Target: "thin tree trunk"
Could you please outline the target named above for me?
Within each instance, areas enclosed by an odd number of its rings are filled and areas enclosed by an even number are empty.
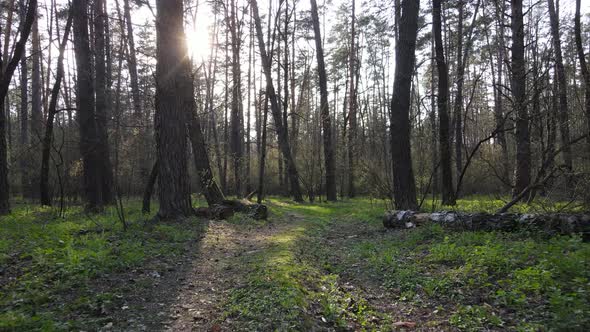
[[[57,71],[54,84],[51,93],[48,109],[48,114],[42,148],[42,156],[40,180],[40,196],[42,205],[51,205],[51,197],[49,187],[49,164],[51,143],[53,136],[54,119],[57,112],[56,107],[61,84],[64,74],[64,67],[63,63],[65,50],[72,24],[73,15],[72,14],[72,10],[70,9],[63,37],[59,49],[59,53],[57,65]]]
[[[513,191],[514,197],[524,191],[523,190],[529,186],[531,178],[531,155],[530,144],[529,123],[527,107],[525,53],[523,13],[522,10],[522,0],[511,0],[511,24],[513,44],[512,45],[512,57],[511,61],[512,77],[512,86],[513,108],[515,110],[516,122],[516,156],[515,183]]]
[[[236,4],[234,0],[231,0],[229,4],[230,8],[230,16],[228,17],[229,29],[231,35],[232,57],[232,86],[231,91],[232,95],[231,108],[231,118],[230,151],[233,163],[235,193],[238,197],[242,197],[243,167],[243,131],[241,115],[243,113],[242,109],[241,84],[241,65],[240,61],[241,43],[241,38],[236,15]]]
[[[29,88],[28,81],[29,75],[26,48],[21,55],[20,68],[20,107],[19,120],[20,124],[19,145],[20,152],[18,157],[19,167],[19,171],[21,178],[21,193],[23,197],[28,197],[31,190],[30,176],[28,173],[28,161],[29,155],[28,151],[29,145],[29,114],[28,110],[29,100]],[[24,21],[26,13],[26,5],[25,0],[20,0],[20,17],[21,21]]]
[[[25,18],[21,26],[22,27],[19,39],[15,45],[12,58],[7,58],[7,53],[9,38],[10,34],[6,34],[3,56],[0,60],[0,98],[0,215],[4,215],[10,213],[9,195],[8,166],[8,147],[6,143],[6,139],[9,120],[9,110],[6,106],[6,101],[9,87],[12,77],[25,50],[26,42],[31,31],[35,16],[37,5],[37,0],[29,0],[26,13]],[[10,1],[9,8],[12,8],[14,2]],[[9,29],[12,24],[6,24]],[[11,21],[10,13],[9,17]]]
[[[450,136],[449,133],[449,116],[447,111],[449,90],[448,83],[448,69],[444,54],[441,31],[441,0],[433,0],[433,28],[435,43],[436,60],[438,73],[438,97],[437,101],[439,120],[439,137],[440,163],[442,171],[442,205],[455,205],[455,200],[453,186],[451,162]]]
[[[563,62],[560,37],[559,24],[559,18],[556,12],[554,2],[553,0],[548,0],[549,13],[553,44],[554,59],[557,73],[559,93],[559,111],[558,116],[560,129],[561,145],[563,148],[563,153],[564,163],[566,170],[566,191],[570,191],[573,190],[573,177],[572,173],[573,169],[572,153],[570,144],[569,143],[570,139],[568,106],[567,97],[567,84],[565,70]]]
[[[320,110],[322,123],[324,152],[324,156],[326,183],[326,197],[328,201],[337,201],[335,165],[335,155],[334,146],[332,140],[332,133],[330,112],[328,100],[327,79],[321,35],[316,0],[311,0],[311,10],[313,27],[315,36],[316,54],[318,65],[320,96]]]
[[[348,197],[353,198],[355,195],[355,166],[354,166],[356,157],[355,153],[357,132],[357,103],[355,81],[356,72],[355,69],[356,59],[357,61],[355,47],[356,41],[355,20],[355,0],[352,0],[351,27],[351,36],[349,60],[349,70],[350,80],[349,87],[350,91],[349,96],[349,112],[348,149]]]
[[[42,93],[41,66],[42,57],[39,36],[38,22],[39,20],[38,14],[32,28],[32,69],[31,114],[31,123],[30,121],[32,139],[31,144],[31,150],[33,153],[30,160],[34,163],[30,166],[36,165],[40,161],[38,158],[39,151],[38,144],[41,142],[43,117],[41,93]],[[39,197],[39,193],[37,190],[40,184],[40,179],[37,174],[31,175],[31,186],[30,197],[35,199]]]
[[[291,191],[295,201],[303,201],[300,188],[298,172],[294,161],[291,154],[287,133],[285,129],[282,121],[280,109],[272,80],[271,67],[271,61],[266,52],[263,34],[256,0],[252,0],[251,2],[256,28],[258,41],[263,67],[265,73],[268,93],[271,103],[271,109],[277,130],[279,145],[280,149],[285,160],[288,171],[291,188]]]
[[[590,73],[587,66],[581,34],[580,10],[581,4],[581,0],[576,0],[576,7],[574,27],[576,49],[581,70],[584,81],[585,93],[585,114],[586,118],[587,132],[590,133]],[[590,159],[590,134],[587,140],[587,146],[589,157]]]
[[[191,143],[196,171],[199,178],[200,185],[209,206],[216,204],[221,204],[225,198],[222,192],[215,181],[211,169],[208,155],[197,112],[196,111],[196,105],[194,105],[189,121],[189,135]]]
[[[107,16],[104,10],[104,0],[94,0],[94,22],[95,50],[95,86],[96,104],[95,108],[97,129],[98,129],[99,141],[96,147],[101,163],[100,167],[102,196],[104,203],[108,204],[113,203],[115,198],[113,192],[113,176],[110,158],[110,149],[108,141],[107,122],[110,105],[110,97],[107,77],[109,76],[106,65],[107,57],[107,49],[111,46],[106,44],[105,34],[106,24],[105,20]]]

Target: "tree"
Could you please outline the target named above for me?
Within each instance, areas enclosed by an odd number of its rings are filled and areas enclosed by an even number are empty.
[[[29,76],[26,49],[21,56],[20,67],[20,117],[20,129],[19,142],[21,150],[19,154],[19,169],[21,177],[21,192],[24,198],[28,196],[31,188],[30,177],[28,173],[29,166],[28,163],[28,154],[27,150],[29,146],[29,114],[28,110],[29,100],[28,78]],[[20,11],[21,21],[24,21],[26,13],[26,1],[20,0]]]
[[[100,161],[101,182],[100,184],[104,203],[112,203],[114,199],[113,188],[113,177],[110,157],[107,128],[107,119],[109,111],[110,95],[107,80],[107,76],[111,74],[107,70],[106,62],[107,60],[107,49],[111,46],[106,44],[106,14],[104,11],[105,0],[94,0],[94,45],[95,87],[95,107],[96,123],[98,134],[98,140],[96,148]]]
[[[5,102],[12,77],[25,50],[26,42],[31,31],[35,16],[37,5],[37,0],[29,0],[24,21],[21,22],[21,31],[19,39],[14,46],[12,57],[6,52],[9,38],[5,38],[5,45],[3,54],[0,57],[0,215],[10,214],[8,171],[8,161],[7,157],[8,147],[6,143],[7,125],[7,117],[8,109],[5,109]]]
[[[42,99],[41,101],[42,91],[41,70],[42,54],[40,44],[38,13],[32,28],[32,47],[31,98],[31,123],[30,123],[32,139],[30,148],[33,154],[31,160],[34,160],[33,164],[28,166],[37,165],[38,159],[37,155],[39,151],[38,145],[42,138],[43,113],[42,112]],[[38,174],[31,174],[31,190],[29,194],[31,198],[39,198],[39,193],[38,189],[40,184],[40,179]]]
[[[251,2],[254,18],[262,65],[266,79],[267,91],[271,104],[271,110],[277,132],[280,150],[286,163],[291,189],[291,193],[297,202],[303,201],[299,181],[299,177],[296,165],[292,157],[287,133],[283,121],[274,86],[272,80],[271,65],[271,61],[266,52],[260,17],[259,17],[257,1],[253,0]]]
[[[453,186],[451,162],[451,154],[449,129],[448,98],[449,91],[448,82],[448,68],[445,60],[441,29],[441,0],[433,0],[433,8],[432,12],[433,18],[433,31],[435,42],[435,53],[438,75],[438,87],[437,106],[439,118],[439,136],[440,164],[442,171],[442,205],[455,205],[455,200]]]
[[[566,179],[566,190],[573,188],[572,172],[573,168],[572,157],[572,153],[570,143],[570,139],[568,106],[567,83],[561,48],[561,44],[559,28],[559,18],[556,12],[553,0],[548,0],[549,12],[554,55],[555,69],[557,72],[559,95],[559,110],[558,114],[561,138],[561,145],[563,149],[564,164],[567,172]]]
[[[113,198],[110,194],[109,180],[105,178],[106,172],[110,172],[110,163],[108,159],[108,143],[101,127],[103,119],[99,119],[99,115],[95,112],[95,84],[91,70],[92,63],[88,29],[88,0],[73,0],[72,5],[73,14],[74,48],[76,60],[77,86],[77,107],[80,136],[80,152],[82,159],[83,184],[85,196],[85,210],[91,212],[99,211]],[[99,111],[104,112],[104,108]]]
[[[356,41],[355,20],[356,22],[355,11],[355,0],[352,0],[351,27],[351,35],[349,61],[349,72],[350,78],[349,89],[349,109],[348,120],[349,124],[348,139],[348,197],[355,197],[355,186],[354,165],[356,156],[355,153],[357,133],[357,101],[355,80],[357,67],[355,65],[357,60],[355,48]]]
[[[401,5],[402,13],[399,24],[399,36],[396,45],[396,61],[393,91],[391,102],[390,123],[393,178],[393,191],[396,208],[406,210],[415,210],[417,206],[415,182],[412,164],[410,132],[411,126],[409,115],[411,100],[411,87],[414,70],[416,41],[418,28],[419,0],[404,0]]]
[[[49,164],[51,143],[53,136],[54,123],[55,115],[58,113],[56,109],[58,96],[64,74],[64,63],[63,65],[65,49],[72,24],[73,15],[70,9],[63,37],[59,47],[59,53],[57,63],[57,71],[54,84],[51,93],[46,124],[44,137],[42,143],[41,175],[40,176],[40,196],[42,205],[51,205],[51,199],[49,187]]]
[[[531,179],[530,175],[531,161],[529,123],[527,107],[526,77],[525,56],[524,31],[522,4],[522,0],[511,0],[511,19],[512,41],[511,71],[513,107],[516,118],[516,129],[515,133],[516,145],[516,162],[513,195],[516,196],[528,187]]]
[[[590,73],[587,66],[581,34],[580,10],[581,4],[581,0],[576,0],[576,6],[574,28],[576,48],[580,65],[580,67],[584,81],[585,95],[585,113],[587,124],[587,129],[590,134]],[[588,148],[588,152],[590,155],[590,135],[589,135],[587,144]]]
[[[187,155],[187,129],[186,124],[193,106],[193,86],[190,61],[188,55],[183,26],[183,0],[157,0],[157,28],[156,107],[155,124],[158,167],[158,196],[160,205],[157,217],[162,220],[174,219],[188,216],[192,214],[188,176]]]
[[[335,157],[334,148],[332,140],[332,129],[329,105],[328,102],[327,79],[319,21],[317,5],[315,0],[310,0],[311,4],[311,8],[312,20],[315,38],[316,52],[316,56],[318,64],[318,68],[320,95],[320,109],[323,134],[324,155],[326,186],[326,192],[327,200],[332,201],[337,201],[335,167]]]
[[[232,84],[231,91],[232,95],[231,108],[231,115],[230,146],[230,150],[232,157],[234,172],[235,192],[237,196],[242,196],[243,168],[243,160],[244,156],[243,149],[243,122],[242,118],[243,111],[243,107],[241,91],[241,65],[240,61],[241,43],[241,29],[239,28],[241,23],[236,16],[237,5],[235,0],[229,1],[230,10],[229,17],[226,12],[226,17],[229,24],[229,29],[231,37],[232,57]]]

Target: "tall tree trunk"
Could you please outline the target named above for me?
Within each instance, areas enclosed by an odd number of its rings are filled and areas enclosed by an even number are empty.
[[[581,0],[576,0],[576,6],[574,28],[576,48],[577,53],[581,71],[584,80],[585,94],[585,111],[587,130],[589,134],[587,140],[588,158],[590,158],[590,73],[587,66],[581,34],[580,10],[581,4]]]
[[[299,177],[295,162],[294,161],[291,154],[290,147],[286,130],[285,130],[280,109],[272,80],[271,67],[271,61],[266,52],[263,34],[256,0],[252,0],[251,2],[256,28],[257,36],[263,68],[265,73],[267,89],[271,103],[271,109],[278,135],[279,147],[285,160],[288,171],[291,188],[291,192],[295,201],[303,201],[299,181]]]
[[[40,45],[38,23],[39,21],[38,14],[32,28],[32,69],[31,114],[31,133],[32,137],[31,146],[32,155],[31,159],[33,165],[37,165],[39,161],[38,157],[39,151],[38,145],[42,139],[42,126],[43,122],[42,105],[42,100],[41,95],[42,91],[41,70],[41,65],[42,55]],[[40,177],[36,174],[31,175],[31,190],[30,194],[31,198],[39,198],[39,192],[37,191],[40,185]]]
[[[131,10],[129,0],[124,0],[124,12],[126,27],[126,35],[128,47],[128,55],[127,60],[132,96],[134,116],[137,120],[141,118],[142,111],[139,87],[138,81],[137,64],[133,28],[133,23],[131,17]]]
[[[241,35],[238,24],[240,24],[236,16],[236,4],[234,0],[229,1],[230,11],[230,16],[228,17],[229,25],[229,29],[231,36],[232,58],[232,84],[231,91],[232,95],[231,108],[231,119],[230,150],[233,163],[235,193],[238,197],[242,197],[242,184],[244,175],[243,168],[243,127],[242,112],[241,79],[241,65],[240,61],[241,43]]]
[[[350,80],[349,87],[350,91],[349,96],[349,112],[348,149],[348,197],[355,197],[355,183],[354,185],[355,178],[354,174],[355,170],[354,166],[356,157],[355,153],[357,132],[357,104],[355,80],[356,73],[355,66],[357,60],[355,47],[356,41],[355,20],[355,0],[352,0],[351,27],[351,36],[349,60],[349,70]]]
[[[531,157],[530,142],[529,123],[527,107],[526,76],[525,57],[524,28],[522,6],[522,0],[511,0],[511,24],[513,44],[512,49],[511,70],[513,106],[516,118],[516,156],[515,179],[513,194],[515,197],[529,186],[531,179],[530,171],[531,169]]]
[[[391,102],[390,123],[393,180],[393,190],[396,209],[415,210],[418,206],[417,202],[414,175],[412,166],[411,145],[410,134],[411,130],[410,115],[412,78],[415,64],[415,52],[418,24],[419,0],[404,0],[401,5],[402,15],[400,19],[398,43],[396,45],[396,61],[393,91]]]
[[[498,129],[497,139],[501,149],[501,162],[502,168],[500,173],[503,181],[508,184],[510,184],[510,163],[506,135],[504,131],[505,124],[504,105],[503,100],[504,96],[503,91],[503,80],[505,53],[504,34],[504,11],[503,2],[496,4],[495,15],[497,21],[496,24],[497,51],[497,80],[493,81],[494,89],[494,94],[495,98],[494,103],[494,116],[496,128]],[[493,72],[494,65],[492,57],[492,52],[490,51],[491,64],[493,77],[494,77]]]
[[[438,95],[437,104],[439,119],[439,137],[440,159],[440,164],[442,171],[442,205],[455,205],[455,200],[453,186],[451,160],[451,154],[449,128],[448,101],[449,88],[448,85],[448,69],[444,54],[441,31],[441,0],[433,0],[433,30],[435,41],[436,60],[438,73]]]
[[[139,126],[138,130],[134,131],[134,146],[137,150],[135,153],[135,166],[139,168],[139,179],[142,183],[148,178],[149,162],[146,157],[147,153],[145,150],[146,142],[150,141],[146,127],[147,123],[144,123],[144,117],[138,80],[137,60],[133,24],[131,13],[130,0],[124,0],[123,6],[125,22],[127,47],[126,48],[129,79],[131,90],[133,108],[132,125]]]
[[[163,220],[189,216],[192,213],[187,160],[187,126],[188,116],[193,108],[193,81],[191,75],[191,66],[186,44],[183,25],[183,0],[157,0],[157,25],[156,109],[155,125],[156,133],[158,168],[158,186],[159,206],[158,217]]]
[[[110,158],[110,149],[108,141],[107,124],[107,120],[109,116],[110,98],[108,83],[108,76],[106,63],[107,59],[107,49],[111,46],[106,44],[105,34],[106,24],[106,14],[104,11],[104,0],[94,0],[94,28],[95,75],[95,85],[96,105],[95,109],[97,129],[99,137],[99,141],[96,148],[101,162],[100,168],[102,197],[105,203],[109,204],[114,201],[113,186],[113,176]]]
[[[88,4],[87,0],[74,0],[72,4],[72,8],[74,15],[73,21],[74,39],[74,47],[75,51],[77,72],[78,112],[77,116],[80,128],[80,153],[82,157],[83,169],[83,182],[85,197],[86,211],[96,211],[101,210],[105,202],[103,196],[102,183],[102,167],[103,163],[99,152],[100,136],[94,108],[95,104],[94,87],[93,76],[91,70],[92,64],[88,28]]]
[[[463,27],[464,5],[464,0],[459,0],[458,5],[457,41],[457,46],[456,55],[457,59],[456,70],[456,92],[454,104],[455,140],[455,161],[457,178],[461,172],[463,162],[462,158],[463,154],[462,152],[463,144],[463,125],[462,120],[463,112],[463,96],[464,74],[465,69],[463,65]]]
[[[25,18],[21,25],[21,30],[19,39],[15,45],[12,58],[8,58],[7,52],[9,39],[9,34],[6,34],[4,49],[2,57],[0,60],[0,215],[4,215],[10,213],[9,195],[8,166],[8,147],[6,143],[8,116],[9,111],[5,104],[11,79],[25,50],[26,42],[31,31],[35,16],[37,5],[37,0],[29,0],[26,13]],[[9,8],[12,8],[13,4],[11,0]],[[7,24],[8,28],[12,24]]]
[[[65,50],[72,24],[72,19],[73,17],[71,9],[70,9],[65,29],[63,38],[59,47],[59,53],[57,65],[57,72],[55,78],[55,82],[52,89],[48,109],[48,114],[46,124],[45,133],[42,144],[41,174],[40,175],[40,196],[42,205],[51,205],[51,198],[49,186],[49,167],[51,143],[53,136],[54,118],[57,113],[56,109],[59,91],[64,74],[64,67],[63,63]]]
[[[458,5],[459,7],[459,19],[457,32],[458,36],[457,46],[456,91],[454,108],[455,122],[455,141],[456,171],[457,179],[463,170],[463,136],[464,132],[463,115],[463,93],[465,69],[467,65],[471,46],[471,41],[480,4],[480,1],[477,2],[474,12],[472,21],[467,34],[465,45],[463,45],[463,32],[464,0],[460,0]]]
[[[246,165],[245,173],[246,189],[246,193],[248,194],[252,191],[251,170],[251,119],[250,120],[252,102],[251,98],[252,90],[252,64],[253,58],[254,38],[253,21],[250,8],[249,34],[248,57],[247,99],[246,114],[246,157],[245,161]]]
[[[23,197],[28,197],[30,192],[30,177],[28,173],[28,162],[29,154],[28,150],[29,146],[29,114],[28,110],[29,100],[29,81],[28,83],[29,73],[27,59],[26,48],[21,55],[20,68],[20,106],[19,121],[20,119],[19,147],[20,151],[18,159],[19,165],[19,171],[21,178],[21,193]],[[21,22],[24,21],[26,13],[26,0],[20,0],[20,16]]]
[[[430,97],[431,109],[429,114],[431,129],[431,140],[432,162],[432,189],[433,197],[439,190],[440,185],[439,184],[440,181],[439,176],[440,172],[439,167],[438,147],[437,143],[438,137],[436,115],[436,101],[435,84],[436,80],[435,63],[435,47],[434,36],[431,37],[431,55],[430,64],[431,68]]]
[[[570,144],[569,121],[569,112],[567,100],[567,84],[565,70],[562,57],[561,45],[559,27],[559,18],[556,12],[554,2],[553,0],[548,0],[549,13],[552,37],[553,41],[553,47],[554,57],[558,80],[559,96],[559,111],[558,115],[561,140],[561,144],[563,151],[564,164],[566,168],[566,191],[573,190],[573,177],[572,173],[573,169],[572,153]]]
[[[323,134],[324,155],[326,186],[326,197],[328,201],[337,201],[335,165],[335,155],[334,146],[332,140],[332,133],[330,112],[328,100],[327,80],[321,34],[320,30],[318,13],[316,0],[310,0],[311,4],[311,10],[313,27],[315,36],[316,54],[318,65],[320,96],[320,109]]]

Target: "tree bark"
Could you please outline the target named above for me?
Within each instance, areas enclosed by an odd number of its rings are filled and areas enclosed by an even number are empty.
[[[20,123],[19,144],[20,151],[18,159],[19,165],[19,170],[21,178],[21,193],[23,197],[28,197],[30,193],[31,189],[30,175],[28,173],[28,159],[30,155],[28,151],[29,145],[29,114],[28,110],[29,100],[29,81],[28,83],[29,73],[27,59],[26,48],[21,55],[20,68],[20,110],[19,117]],[[26,0],[20,0],[20,17],[21,21],[24,21],[26,13]]]
[[[311,8],[312,20],[315,38],[316,54],[318,65],[320,96],[320,110],[323,134],[324,156],[326,184],[326,196],[328,201],[337,201],[335,166],[335,157],[334,148],[332,140],[332,132],[330,112],[328,100],[327,80],[321,34],[316,0],[311,0]]]
[[[31,148],[32,154],[31,160],[35,166],[39,161],[38,156],[39,152],[38,143],[41,142],[43,133],[42,130],[43,121],[42,100],[41,95],[42,91],[41,70],[42,53],[41,50],[39,36],[38,20],[38,14],[32,28],[32,61],[31,108],[31,123],[30,121],[32,139],[31,142]],[[39,175],[35,174],[31,176],[31,186],[30,197],[34,199],[39,199],[39,194],[38,189],[40,185],[40,180]]]
[[[103,197],[102,184],[102,165],[101,156],[99,152],[100,136],[94,108],[95,107],[94,82],[91,70],[92,64],[88,28],[88,4],[87,0],[74,0],[72,3],[72,8],[74,15],[73,21],[74,39],[74,47],[76,59],[77,75],[77,101],[78,105],[77,112],[77,116],[80,128],[80,153],[82,157],[83,179],[83,184],[85,196],[85,210],[93,212],[101,210],[105,202]]]
[[[441,31],[441,0],[433,0],[433,30],[435,41],[435,47],[438,76],[438,93],[437,104],[439,119],[439,137],[440,163],[442,171],[442,205],[455,205],[455,200],[453,186],[451,160],[451,154],[449,128],[448,101],[449,88],[448,85],[448,69],[444,54]]]
[[[349,73],[350,77],[349,90],[350,88],[349,97],[349,113],[348,117],[349,119],[348,142],[348,197],[352,198],[356,195],[355,188],[355,182],[354,167],[356,155],[355,154],[357,130],[357,102],[355,80],[356,73],[355,68],[356,61],[357,59],[355,51],[356,37],[355,25],[356,21],[355,12],[355,0],[352,0],[351,27],[351,36],[349,60]]]
[[[193,108],[193,83],[191,75],[190,57],[188,55],[183,26],[183,0],[157,0],[157,52],[156,83],[156,109],[155,126],[156,134],[158,167],[159,211],[156,217],[162,220],[175,219],[189,216],[192,212],[188,176],[187,153],[187,126],[188,116]]]
[[[581,0],[576,0],[576,7],[575,16],[574,29],[576,48],[577,53],[581,71],[584,80],[585,96],[585,112],[587,128],[587,132],[590,133],[590,73],[587,66],[581,34],[580,10],[581,4]],[[590,134],[587,142],[587,146],[589,157],[590,159]]]
[[[267,90],[271,104],[271,110],[277,131],[279,146],[286,163],[288,173],[291,187],[291,191],[295,201],[303,201],[299,181],[299,177],[295,162],[294,161],[291,154],[290,147],[286,130],[285,130],[280,109],[272,80],[271,67],[271,62],[266,52],[263,34],[256,0],[252,0],[251,4],[254,16],[258,41],[262,63],[266,78]]]
[[[516,157],[515,180],[513,195],[517,195],[525,189],[530,183],[531,177],[530,173],[531,169],[531,155],[530,144],[529,123],[527,105],[525,54],[524,34],[524,30],[522,6],[522,0],[511,0],[511,25],[513,42],[512,47],[511,70],[513,106],[516,118]]]
[[[554,57],[558,80],[559,96],[559,114],[558,112],[561,141],[561,146],[564,147],[563,151],[564,165],[566,169],[566,191],[573,190],[573,177],[572,173],[573,169],[572,153],[571,148],[569,143],[570,139],[569,122],[569,112],[567,98],[567,84],[565,70],[563,62],[560,37],[559,24],[559,18],[555,9],[554,0],[548,0],[549,13],[553,44]]]
[[[229,1],[230,10],[230,14],[227,18],[229,23],[229,29],[231,37],[232,57],[232,82],[231,93],[232,97],[231,106],[231,114],[230,152],[233,163],[235,194],[240,198],[243,194],[242,184],[244,175],[243,168],[243,160],[244,156],[243,149],[243,119],[242,121],[243,108],[241,92],[241,65],[240,61],[241,43],[241,35],[239,27],[239,23],[236,16],[236,4],[234,0]]]
[[[94,0],[94,27],[95,59],[94,63],[95,67],[95,87],[96,105],[95,107],[96,121],[99,138],[96,148],[101,162],[100,166],[101,178],[101,190],[104,203],[109,204],[114,202],[113,185],[113,176],[111,164],[107,128],[107,120],[109,116],[110,101],[110,97],[107,76],[109,76],[106,65],[108,44],[106,45],[105,33],[106,25],[106,14],[104,11],[104,0]]]
[[[411,88],[415,62],[415,52],[418,27],[419,0],[404,0],[401,5],[402,13],[399,23],[398,43],[396,45],[396,61],[393,91],[391,103],[390,122],[393,180],[393,191],[395,204],[398,209],[417,209],[417,203],[415,183],[412,162],[410,137],[411,133],[410,113],[411,99]]]

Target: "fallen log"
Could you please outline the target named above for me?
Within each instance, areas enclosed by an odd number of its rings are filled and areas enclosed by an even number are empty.
[[[384,228],[396,229],[413,228],[428,223],[436,223],[450,229],[473,231],[538,231],[553,235],[561,234],[565,235],[578,233],[582,234],[584,241],[590,240],[590,214],[581,213],[575,214],[558,213],[544,214],[528,214],[506,213],[491,214],[487,213],[465,213],[449,211],[445,211],[434,213],[423,213],[412,211],[389,211],[384,214],[383,221]]]
[[[254,203],[246,200],[224,200],[219,204],[214,204],[209,207],[200,207],[195,210],[196,215],[202,217],[211,219],[222,220],[229,218],[237,212],[243,213],[256,220],[267,219],[268,215],[268,209],[266,205]]]

